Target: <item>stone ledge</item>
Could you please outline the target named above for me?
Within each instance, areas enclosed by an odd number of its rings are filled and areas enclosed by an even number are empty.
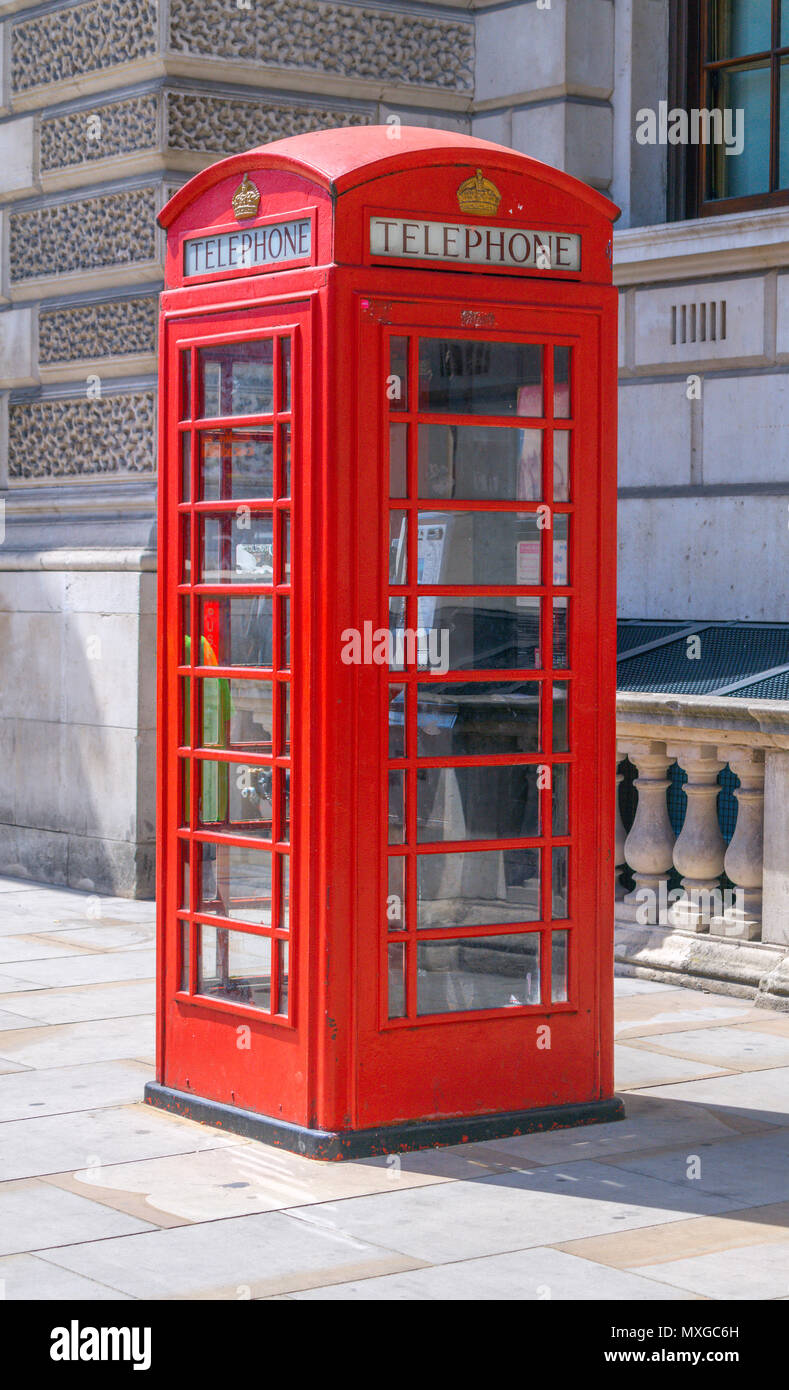
[[[763,943],[738,941],[702,936],[677,930],[635,925],[616,921],[614,929],[614,953],[616,973],[699,990],[751,999],[755,1005],[789,1012],[789,949]]]

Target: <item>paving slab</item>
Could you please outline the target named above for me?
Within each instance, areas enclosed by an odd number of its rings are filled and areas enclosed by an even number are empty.
[[[145,1083],[153,1077],[153,1067],[140,1062],[116,1060],[111,1061],[24,1071],[0,1077],[0,1122],[126,1104],[132,1104],[141,1100]]]
[[[557,1248],[590,1260],[624,1269],[629,1269],[757,1244],[786,1242],[789,1238],[789,1202],[736,1210],[713,1217],[696,1217],[657,1227],[649,1227],[562,1243]]]
[[[373,1301],[406,1300],[464,1300],[471,1302],[490,1300],[542,1301],[547,1300],[694,1300],[694,1294],[667,1287],[664,1282],[616,1270],[545,1247],[532,1249],[421,1269],[289,1294],[283,1297],[293,1300]]]
[[[91,1168],[97,1173],[102,1165],[221,1147],[243,1141],[143,1104],[138,1104],[5,1122],[0,1133],[0,1181]]]
[[[0,961],[4,966],[24,964],[47,960],[56,960],[74,955],[81,955],[92,952],[93,948],[79,947],[57,938],[63,934],[28,933],[0,938]],[[16,971],[17,974],[27,973]]]
[[[614,1062],[615,1082],[617,1090],[660,1085],[668,1082],[693,1080],[702,1077],[722,1074],[724,1069],[707,1063],[697,1062],[680,1057],[668,1056],[645,1047],[637,1048],[629,1044],[617,1043],[614,1049]]]
[[[12,1030],[17,1030],[37,1026],[37,1021],[20,1013],[9,1012],[6,1010],[0,1010],[0,1032]]]
[[[651,1280],[662,1281],[677,1288],[685,1288],[707,1299],[766,1300],[789,1297],[789,1239],[783,1244],[755,1244],[688,1259],[642,1267],[638,1272]]]
[[[128,980],[54,988],[30,989],[23,1000],[11,993],[8,997],[0,995],[0,1031],[13,1026],[21,1028],[38,1024],[62,1024],[145,1014],[153,1015],[155,1007],[155,980],[144,979],[137,981]]]
[[[343,1199],[370,1193],[384,1193],[484,1174],[493,1170],[480,1156],[459,1150],[443,1150],[365,1162],[320,1163],[259,1143],[242,1141],[227,1149],[103,1167],[100,1172],[74,1172],[73,1181],[81,1189],[131,1212],[140,1212],[140,1198],[153,1210],[188,1221],[196,1222]]]
[[[108,951],[154,949],[155,941],[155,923],[147,923],[128,924],[108,920],[98,924],[90,924],[77,927],[64,928],[54,933],[58,940],[78,948],[96,951]]]
[[[509,1173],[377,1196],[360,1197],[331,1205],[294,1209],[291,1216],[320,1228],[325,1223],[364,1240],[388,1244],[416,1258],[435,1264],[548,1244],[629,1227],[670,1222],[692,1212],[712,1213],[729,1209],[735,1203],[730,1199],[707,1196],[591,1160],[566,1165]]]
[[[624,1170],[637,1172],[707,1194],[734,1198],[738,1206],[789,1202],[789,1130],[773,1130],[768,1133],[694,1145],[686,1144],[672,1151],[652,1155],[644,1154],[613,1158],[611,1162]]]
[[[76,1274],[37,1256],[23,1254],[0,1258],[0,1299],[12,1301],[129,1301],[129,1296],[102,1284],[93,1279]]]
[[[77,1241],[96,1240],[132,1234],[152,1228],[150,1224],[89,1199],[60,1189],[36,1179],[0,1183],[0,1255],[35,1251],[39,1248],[66,1245]]]
[[[217,1299],[261,1298],[303,1288],[397,1272],[418,1263],[387,1247],[369,1244],[336,1230],[312,1228],[281,1211],[204,1223],[46,1251],[46,1258],[64,1268],[111,1285],[136,1298]]]
[[[676,992],[676,985],[643,980],[637,977],[616,975],[614,981],[614,994],[616,999],[642,994],[653,994],[663,992]]]
[[[16,963],[6,967],[16,981],[26,982],[24,987],[58,987],[105,982],[152,978],[155,974],[154,951],[128,950],[113,952],[82,952],[75,955],[62,955],[57,959],[43,959]],[[0,980],[0,993],[12,988]]]
[[[783,1067],[736,1074],[727,1074],[713,1078],[649,1088],[643,1093],[661,1098],[685,1101],[689,1106],[702,1105],[716,1113],[724,1114],[731,1121],[736,1117],[754,1119],[784,1127],[789,1126],[789,1068]]]
[[[138,1055],[145,1056],[149,1048],[153,1049],[154,1033],[151,1018],[147,1015],[128,1018],[115,1018],[52,1026],[44,1029],[36,1027],[5,1031],[0,1038],[0,1056],[10,1062],[33,1067],[45,1068],[129,1058]]]
[[[738,1027],[713,1027],[687,1032],[676,1032],[658,1037],[652,1036],[647,1043],[634,1040],[629,1044],[633,1049],[648,1047],[651,1052],[662,1055],[694,1059],[699,1062],[731,1070],[749,1071],[779,1066],[789,1066],[789,1035],[759,1031],[744,1024]]]

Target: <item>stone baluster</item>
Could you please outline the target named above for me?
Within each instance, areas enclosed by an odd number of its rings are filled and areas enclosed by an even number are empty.
[[[619,799],[619,789],[623,779],[623,774],[617,770],[616,777],[615,806],[615,901],[619,904],[624,898],[626,890],[621,881],[621,875],[626,866],[625,845],[626,833],[621,815]],[[616,759],[618,765],[626,755],[618,745]]]
[[[717,801],[720,790],[717,779],[725,764],[719,757],[715,745],[679,742],[667,747],[667,752],[675,757],[688,779],[684,787],[687,798],[687,809],[682,828],[674,846],[673,864],[681,876],[685,897],[672,903],[667,917],[670,925],[697,932],[709,931],[710,921],[721,908],[717,899],[724,862],[725,844],[718,821]]]
[[[635,818],[624,845],[625,858],[634,875],[635,886],[618,907],[618,916],[641,923],[653,925],[658,923],[667,903],[667,875],[672,866],[674,836],[668,816],[666,793],[668,782],[667,771],[674,759],[666,753],[665,742],[645,739],[626,739],[620,745],[621,750],[635,764],[638,774],[635,785],[639,794]]]
[[[725,871],[735,887],[733,903],[726,905],[722,915],[713,918],[709,928],[713,934],[748,940],[761,939],[764,823],[764,784],[765,770],[764,749],[748,747],[724,747],[717,750],[719,757],[727,758],[732,771],[740,780],[740,786],[734,793],[738,803],[737,823],[724,858]]]

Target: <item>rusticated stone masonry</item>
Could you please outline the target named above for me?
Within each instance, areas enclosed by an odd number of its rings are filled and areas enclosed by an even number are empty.
[[[156,147],[158,143],[157,115],[158,99],[156,94],[150,93],[139,97],[98,105],[91,109],[45,118],[41,125],[40,149],[41,169],[43,173],[84,164],[93,161]]]
[[[219,98],[200,93],[178,92],[167,93],[167,131],[164,143],[172,149],[229,153],[277,139],[329,127],[370,124],[374,118],[371,114],[355,111],[345,111],[315,106],[296,106],[260,101]]]
[[[12,482],[45,480],[50,478],[152,474],[155,469],[155,404],[152,390],[95,398],[36,401],[12,404],[9,409],[9,478]]]
[[[112,194],[83,198],[46,207],[10,214],[9,260],[11,281],[15,282],[40,276],[153,260],[156,255],[156,216],[159,205],[159,191],[152,186]]]
[[[355,80],[365,79],[467,92],[473,89],[474,25],[469,23],[333,3],[328,0],[303,0],[297,5],[290,0],[268,0],[249,9],[229,5],[226,0],[171,0],[169,46],[172,53],[255,63],[267,67],[308,70]]]
[[[151,353],[156,351],[157,317],[157,298],[152,296],[49,310],[41,309],[39,319],[39,359],[42,365],[72,361],[101,359],[107,357]]]
[[[91,0],[85,4],[65,8],[28,19],[20,19],[11,26],[11,88],[17,93],[137,59],[153,56],[157,50],[157,8],[155,0]],[[201,6],[199,2],[192,5],[193,11],[199,13]]]

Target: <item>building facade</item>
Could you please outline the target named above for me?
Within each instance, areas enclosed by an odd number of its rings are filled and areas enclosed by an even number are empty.
[[[307,0],[51,0],[45,4],[0,3],[3,62],[0,93],[0,485],[4,526],[0,557],[0,766],[0,871],[102,892],[146,896],[152,892],[154,858],[156,315],[164,246],[155,215],[179,184],[217,158],[279,137],[329,125],[382,123],[448,127],[500,142],[558,166],[610,195],[623,209],[614,241],[615,278],[620,287],[620,609],[627,618],[782,621],[789,530],[789,6],[782,0],[468,0],[464,3]],[[743,113],[743,127],[694,125],[690,113],[715,107]]]

